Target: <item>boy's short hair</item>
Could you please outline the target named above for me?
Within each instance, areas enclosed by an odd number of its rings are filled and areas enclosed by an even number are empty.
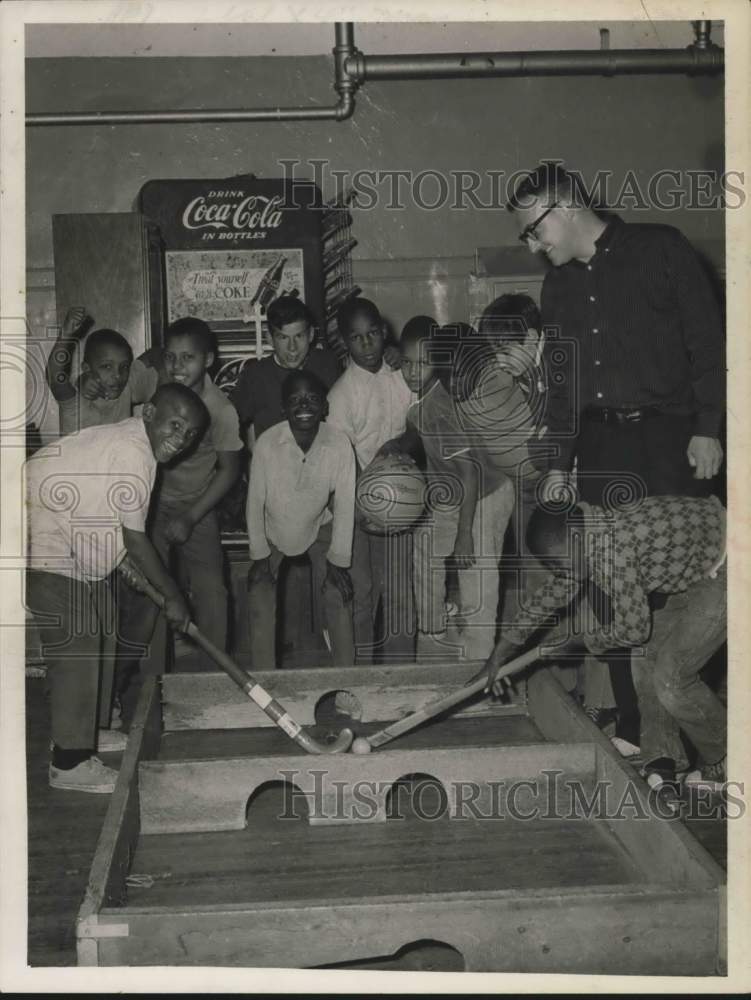
[[[354,318],[358,315],[365,315],[372,321],[380,325],[382,321],[380,312],[374,302],[362,297],[353,297],[342,304],[337,313],[337,326],[339,334],[346,340],[349,336]]]
[[[430,341],[434,334],[440,328],[435,319],[426,315],[418,315],[409,319],[403,328],[399,340],[399,347],[406,347],[424,341]]]
[[[530,296],[522,294],[505,294],[496,299],[486,307],[479,322],[479,333],[499,342],[523,342],[529,330],[533,329],[539,332],[541,327],[541,316],[539,308]]]
[[[282,403],[286,406],[289,398],[297,385],[301,383],[305,383],[325,400],[327,397],[328,391],[322,380],[312,372],[301,370],[292,370],[283,381],[281,389]]]
[[[90,333],[85,341],[83,355],[83,361],[91,365],[94,354],[100,349],[104,347],[113,347],[120,348],[126,351],[132,364],[133,358],[133,351],[131,346],[125,337],[117,331],[111,329],[103,328]]]
[[[150,402],[157,408],[166,403],[181,403],[189,408],[197,419],[201,429],[205,429],[210,424],[210,414],[202,399],[191,389],[179,383],[171,382],[158,386],[151,398]]]
[[[215,335],[206,322],[196,317],[189,316],[179,318],[168,326],[165,333],[165,346],[172,337],[189,337],[200,352],[206,355],[211,353],[216,356],[217,351]]]
[[[512,212],[518,209],[529,208],[533,200],[540,199],[548,206],[555,202],[562,200],[577,202],[580,191],[575,178],[558,163],[554,161],[545,161],[525,176],[516,187],[507,204],[507,210]]]
[[[527,546],[531,554],[542,557],[568,551],[568,537],[572,528],[581,529],[584,525],[584,512],[576,504],[573,508],[549,509],[537,506],[530,517],[526,533]]]
[[[275,330],[281,330],[284,326],[303,321],[311,328],[315,325],[311,312],[302,300],[295,296],[283,295],[275,299],[269,306],[266,314],[269,327]]]

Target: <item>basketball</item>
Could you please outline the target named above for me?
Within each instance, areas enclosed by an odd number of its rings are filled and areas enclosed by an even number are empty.
[[[385,456],[374,460],[357,481],[356,504],[364,519],[362,526],[366,531],[377,534],[391,534],[405,531],[412,527],[421,515],[425,505],[426,482],[416,463],[409,456],[401,454]]]

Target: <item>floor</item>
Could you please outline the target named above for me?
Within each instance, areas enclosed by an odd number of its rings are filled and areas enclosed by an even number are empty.
[[[33,966],[72,966],[76,963],[74,922],[86,885],[89,869],[109,797],[52,791],[47,784],[49,718],[43,678],[27,679],[27,732],[29,906],[28,962]],[[373,968],[456,968],[456,954],[428,943],[424,947],[369,966]],[[690,829],[723,867],[726,859],[725,823],[716,819],[700,819],[690,824]],[[412,825],[405,833],[404,850],[419,850],[419,836]],[[454,847],[449,839],[441,846],[447,864],[446,877],[451,879]],[[236,853],[248,850],[248,837],[237,837],[232,850]],[[441,830],[433,835],[439,844],[448,832]],[[385,839],[378,847],[382,858],[388,843]],[[289,846],[300,833],[290,829]],[[159,864],[149,860],[148,868],[159,872]],[[109,762],[116,766],[118,759],[115,755]],[[374,837],[394,836],[375,832]],[[324,841],[320,850],[327,854]]]

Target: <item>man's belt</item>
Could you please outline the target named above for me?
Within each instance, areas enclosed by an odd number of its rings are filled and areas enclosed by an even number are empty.
[[[605,423],[635,423],[647,419],[653,418],[661,415],[662,411],[654,406],[645,406],[633,408],[620,408],[589,406],[584,411],[584,417],[589,420]]]

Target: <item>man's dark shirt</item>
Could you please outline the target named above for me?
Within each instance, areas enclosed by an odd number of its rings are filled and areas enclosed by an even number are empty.
[[[695,416],[694,434],[717,437],[725,401],[724,333],[720,312],[711,285],[693,248],[677,229],[665,225],[627,224],[615,216],[595,244],[597,250],[587,265],[575,260],[548,272],[541,296],[542,320],[547,333],[546,362],[549,380],[548,423],[552,439],[560,446],[561,455],[551,461],[554,468],[571,468],[578,417],[587,406],[626,408],[654,406],[668,414]]]
[[[236,385],[229,398],[237,410],[242,427],[252,422],[256,439],[266,430],[285,419],[282,409],[282,384],[292,370],[281,367],[272,356],[257,360],[250,360],[243,368]],[[335,355],[329,349],[310,349],[301,369],[316,375],[329,390],[342,372],[342,368]]]

